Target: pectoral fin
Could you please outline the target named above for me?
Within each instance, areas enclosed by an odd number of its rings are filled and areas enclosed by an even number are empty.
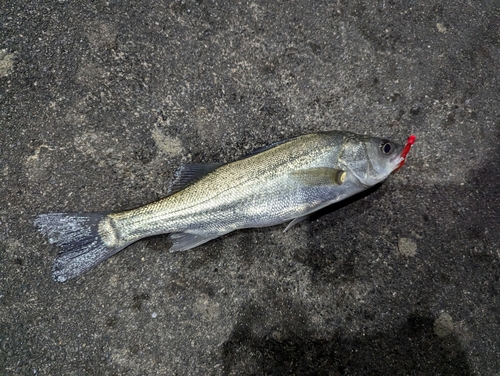
[[[327,167],[316,167],[318,168],[313,168],[298,170],[291,173],[290,176],[303,184],[308,186],[329,185],[341,185],[344,181],[346,176],[346,172],[340,169],[329,168]]]

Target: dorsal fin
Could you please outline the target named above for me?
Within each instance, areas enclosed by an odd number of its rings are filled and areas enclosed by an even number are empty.
[[[213,171],[225,163],[207,163],[205,164],[190,164],[179,167],[175,173],[174,178],[169,187],[168,192],[169,195],[177,192],[181,190],[191,184],[200,179],[204,176]]]
[[[176,172],[174,178],[169,187],[168,193],[169,195],[177,192],[200,179],[207,174],[213,171],[225,163],[207,163],[205,164],[190,164],[179,167]],[[240,158],[240,160],[248,158],[261,153],[292,140],[297,137],[292,138],[276,142],[269,145],[258,148],[246,155]]]
[[[240,158],[241,159],[245,159],[261,153],[268,150],[273,148],[279,145],[283,144],[292,140],[297,137],[293,137],[295,138],[292,138],[280,141],[275,142],[269,145],[268,145],[255,149],[248,154]]]

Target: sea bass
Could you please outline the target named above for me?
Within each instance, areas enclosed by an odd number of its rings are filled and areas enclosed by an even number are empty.
[[[171,194],[165,198],[135,209],[114,213],[52,213],[39,215],[34,222],[40,232],[48,237],[50,243],[58,245],[60,250],[53,264],[52,275],[55,281],[62,282],[77,277],[139,239],[158,234],[169,233],[172,244],[170,251],[181,251],[190,249],[238,229],[272,226],[290,221],[285,231],[318,210],[358,193],[383,181],[394,171],[402,167],[416,136],[410,136],[405,147],[389,140],[341,131],[329,131],[303,135],[259,149],[248,156],[228,164],[187,165],[180,169]]]

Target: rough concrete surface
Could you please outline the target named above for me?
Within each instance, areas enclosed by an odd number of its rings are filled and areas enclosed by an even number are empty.
[[[500,6],[496,1],[250,1],[64,1],[1,0],[0,7],[0,375],[213,375],[273,374],[366,375],[498,375],[500,371],[500,192],[499,188],[500,78]],[[261,146],[311,131],[341,129],[404,140],[413,132],[418,139],[404,168],[368,194],[329,209],[283,234],[284,226],[237,231],[187,252],[171,254],[167,235],[146,239],[129,247],[79,279],[57,285],[49,275],[56,249],[32,227],[35,215],[55,211],[92,211],[129,209],[164,196],[177,166],[191,162],[231,161]]]

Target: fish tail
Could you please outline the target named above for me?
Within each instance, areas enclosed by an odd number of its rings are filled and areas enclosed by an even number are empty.
[[[113,238],[108,236],[110,239],[103,239],[99,230],[100,225],[106,217],[106,213],[51,213],[39,215],[33,222],[40,232],[48,237],[49,242],[60,247],[60,250],[53,263],[52,270],[52,278],[57,282],[63,282],[76,277],[91,269],[126,246],[115,241],[108,241]]]

